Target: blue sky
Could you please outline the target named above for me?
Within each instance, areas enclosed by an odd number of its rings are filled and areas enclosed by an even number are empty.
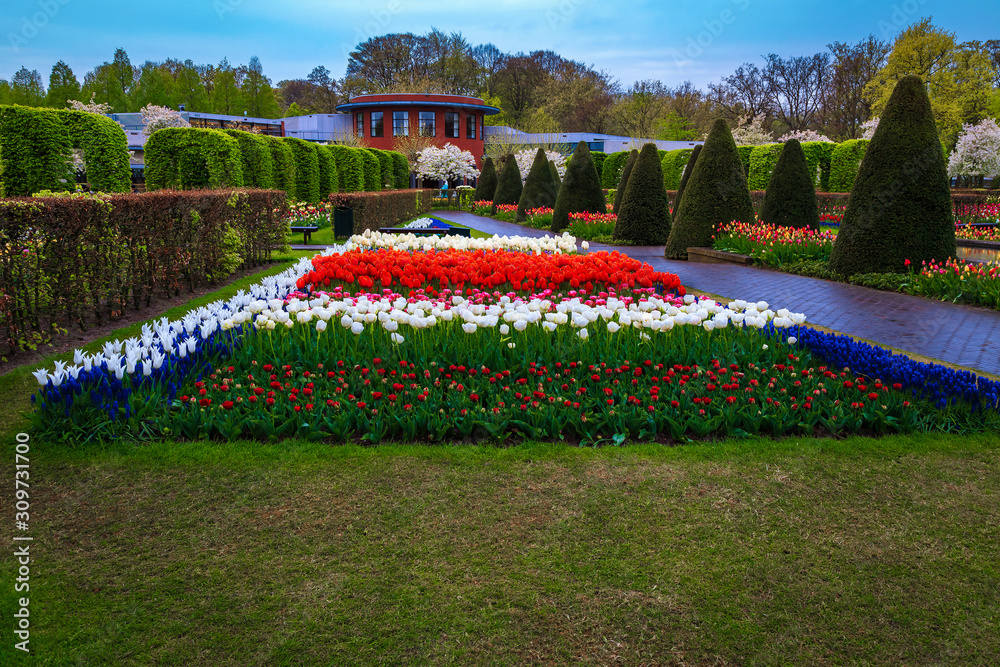
[[[130,4],[102,0],[5,0],[0,35],[0,77],[7,79],[22,66],[39,70],[46,82],[53,63],[65,59],[81,81],[88,70],[111,58],[117,46],[125,47],[133,64],[172,57],[216,64],[224,57],[239,65],[257,54],[273,83],[286,78],[304,78],[315,65],[325,65],[337,79],[343,76],[350,48],[367,38],[391,32],[425,33],[433,27],[445,32],[461,32],[471,44],[491,42],[506,52],[546,49],[610,72],[626,86],[637,79],[656,78],[671,86],[689,79],[702,89],[747,61],[761,63],[761,55],[772,52],[785,56],[816,53],[832,41],[855,42],[871,33],[890,41],[898,31],[925,16],[933,16],[935,25],[954,32],[959,41],[1000,38],[1000,4],[994,0],[970,0],[960,3],[932,0],[900,0],[896,2],[751,0],[645,1],[625,4],[600,0],[501,0],[450,2],[422,0],[373,0],[364,3],[326,2],[318,0],[170,0],[139,0]]]

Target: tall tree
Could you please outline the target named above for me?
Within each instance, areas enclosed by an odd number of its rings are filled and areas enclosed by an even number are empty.
[[[22,66],[13,76],[11,82],[11,103],[27,106],[38,107],[43,105],[45,98],[45,90],[41,76],[37,70],[30,70]]]
[[[332,114],[336,112],[336,107],[339,101],[337,81],[331,77],[329,70],[321,65],[314,68],[306,79],[313,87],[309,100],[309,106],[318,113]]]
[[[194,62],[188,58],[183,64],[176,76],[176,87],[175,92],[176,104],[185,106],[185,110],[191,112],[201,112],[209,110],[208,96],[202,80],[202,76]]]
[[[397,82],[402,75],[412,76],[414,64],[413,53],[417,38],[411,33],[391,34],[371,38],[360,44],[350,53],[345,75],[345,87],[352,94],[375,93],[384,91]]]
[[[257,56],[252,56],[248,65],[246,77],[241,88],[243,104],[243,110],[249,117],[264,118],[275,118],[281,116],[281,110],[277,102],[269,79],[264,75],[262,66]]]
[[[166,107],[174,107],[174,79],[167,67],[159,63],[147,61],[139,68],[139,75],[132,93],[132,100],[135,107],[142,108],[150,104]]]
[[[794,131],[807,129],[818,121],[823,107],[829,72],[830,55],[826,53],[818,53],[812,56],[793,56],[786,59],[772,53],[766,57],[767,63],[765,71],[771,94],[772,108],[777,119],[786,127],[786,131]]]
[[[908,75],[918,75],[923,81],[931,103],[937,128],[943,144],[949,149],[954,145],[963,123],[975,122],[988,112],[982,92],[991,89],[995,74],[989,57],[981,50],[962,47],[956,43],[954,34],[932,25],[931,18],[925,18],[905,29],[896,39],[886,63],[865,89],[866,97],[872,105],[873,116],[880,116],[898,82]]]
[[[0,79],[0,104],[11,104],[11,99],[12,93],[10,83],[5,79]]]
[[[772,98],[771,83],[766,73],[753,63],[744,63],[731,75],[723,78],[719,84],[709,84],[709,94],[714,103],[722,109],[730,120],[745,118],[748,123],[759,117],[763,119],[766,126],[772,114]]]
[[[108,66],[108,74],[111,87],[110,92],[112,97],[108,102],[112,105],[113,111],[117,113],[126,112],[134,108],[130,103],[131,94],[136,82],[137,74],[136,68],[132,65],[126,51],[119,47],[115,52],[113,60]]]
[[[523,53],[519,53],[505,59],[503,67],[497,75],[496,90],[504,112],[511,126],[520,128],[520,123],[527,119],[537,105],[541,88],[548,76],[539,59]]]
[[[224,57],[216,69],[213,85],[213,112],[228,115],[236,115],[239,111],[241,94],[237,82],[235,73],[228,60]]]
[[[49,84],[45,102],[46,106],[56,108],[69,108],[68,100],[78,98],[81,90],[80,84],[72,70],[64,61],[60,60],[54,65],[50,74]]]
[[[503,66],[506,56],[503,52],[492,43],[475,46],[472,50],[472,56],[475,60],[479,69],[479,87],[478,94],[492,97],[495,93],[495,85],[497,76]]]
[[[862,92],[884,65],[890,49],[890,45],[871,35],[853,45],[837,42],[828,45],[833,61],[826,98],[825,123],[829,134],[835,138],[844,139],[859,138],[861,125],[871,117],[871,105]]]
[[[627,136],[638,138],[652,138],[667,111],[669,89],[657,80],[642,80],[634,83],[621,97],[616,105],[615,114],[616,123],[620,131]]]

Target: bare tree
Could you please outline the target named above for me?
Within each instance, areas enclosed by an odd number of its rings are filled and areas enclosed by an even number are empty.
[[[853,45],[835,42],[827,46],[833,57],[826,95],[825,120],[830,136],[841,139],[858,138],[862,124],[871,117],[871,104],[863,96],[864,89],[884,65],[891,46],[871,35]]]
[[[757,118],[769,118],[772,114],[772,97],[771,83],[765,72],[753,63],[744,63],[731,75],[723,78],[719,84],[709,84],[709,95],[712,102],[723,110],[728,117],[733,120],[743,117],[749,122]]]
[[[773,54],[766,56],[767,63],[764,72],[770,88],[773,109],[776,118],[786,126],[788,131],[805,130],[818,121],[823,106],[829,72],[830,55],[826,53],[819,53],[812,56],[793,56],[785,59]]]

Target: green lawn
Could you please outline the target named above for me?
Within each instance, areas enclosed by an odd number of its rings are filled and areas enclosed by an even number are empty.
[[[31,637],[35,658],[15,657],[9,636],[0,650],[0,664],[89,665],[649,664],[704,665],[794,664],[799,665],[1000,664],[1000,449],[993,434],[974,437],[929,436],[834,440],[736,440],[671,448],[639,444],[593,450],[534,442],[504,449],[488,443],[362,447],[300,442],[107,443],[67,448],[41,442],[31,443],[32,524]],[[13,443],[34,380],[26,368],[0,378],[4,442]],[[13,610],[16,597],[5,567],[4,608]],[[199,301],[232,295],[239,284]]]

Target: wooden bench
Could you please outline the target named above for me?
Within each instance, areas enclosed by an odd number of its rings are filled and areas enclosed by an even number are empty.
[[[303,244],[309,244],[312,233],[319,230],[319,226],[291,226],[290,231],[294,233],[303,233]]]
[[[429,235],[438,235],[471,237],[471,229],[462,227],[436,228],[393,228],[380,228],[378,232],[389,234],[400,234]]]

